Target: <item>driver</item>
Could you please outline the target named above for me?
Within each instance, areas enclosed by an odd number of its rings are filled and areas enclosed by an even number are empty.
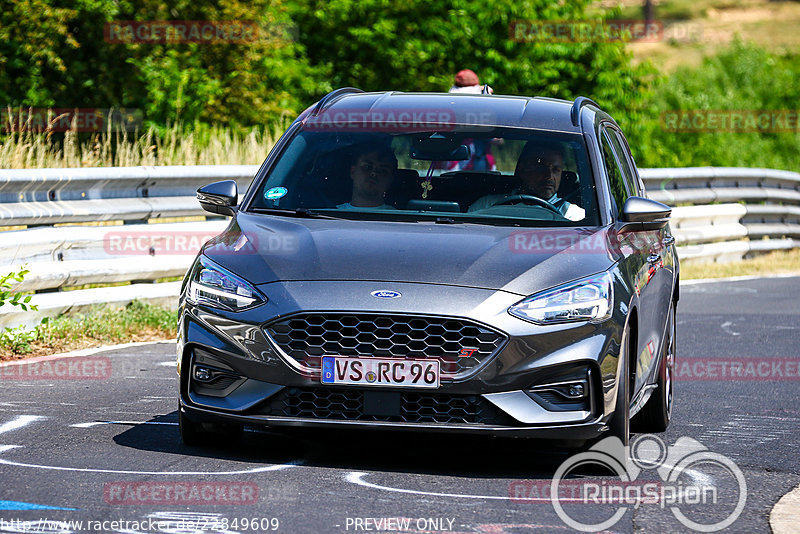
[[[336,206],[340,209],[397,209],[385,202],[386,192],[394,181],[397,170],[398,164],[395,154],[390,147],[375,142],[357,146],[350,170],[350,177],[353,184],[351,201]]]
[[[540,143],[529,142],[523,150],[518,160],[514,175],[519,180],[521,185],[509,193],[488,195],[480,198],[469,207],[469,212],[487,209],[508,199],[511,203],[519,195],[535,196],[549,203],[563,216],[568,220],[577,221],[582,220],[585,216],[584,209],[557,196],[565,161],[562,146],[558,143]],[[524,198],[520,198],[519,203],[525,203]]]

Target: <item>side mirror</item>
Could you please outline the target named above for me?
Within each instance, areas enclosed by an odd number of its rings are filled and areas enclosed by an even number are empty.
[[[665,227],[669,221],[671,210],[669,206],[653,200],[641,197],[631,196],[625,201],[620,218],[621,225],[618,230],[619,232],[657,230]]]
[[[206,185],[197,190],[197,198],[204,210],[216,214],[232,216],[236,213],[236,206],[238,202],[238,191],[236,182],[232,180],[226,180]]]

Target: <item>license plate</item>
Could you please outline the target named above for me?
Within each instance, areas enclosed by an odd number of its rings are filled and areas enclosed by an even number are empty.
[[[407,387],[422,388],[439,388],[440,364],[439,360],[410,360],[367,358],[349,358],[330,356],[323,356],[322,365],[321,382],[329,384],[344,384],[374,386]]]

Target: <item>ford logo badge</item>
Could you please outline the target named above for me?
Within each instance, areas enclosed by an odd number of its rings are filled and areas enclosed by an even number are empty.
[[[396,291],[388,290],[379,290],[371,292],[371,295],[377,298],[392,299],[401,297],[401,293]]]

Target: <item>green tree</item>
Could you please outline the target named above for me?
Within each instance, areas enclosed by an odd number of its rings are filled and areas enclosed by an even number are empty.
[[[292,24],[282,0],[179,0],[168,5],[156,0],[131,1],[125,0],[0,0],[0,66],[7,74],[0,77],[0,104],[27,107],[125,107],[142,109],[146,120],[156,124],[180,120],[186,123],[200,122],[240,125],[261,125],[269,123],[286,111],[295,112],[310,99],[327,88],[306,64],[303,47],[292,38]],[[110,43],[103,33],[107,23],[121,20],[149,21],[172,20],[250,21],[262,29],[261,38],[253,42],[208,44],[192,43]]]
[[[511,31],[514,21],[578,21],[587,19],[585,12],[589,0],[490,0],[479,2],[456,2],[441,0],[412,0],[401,2],[386,0],[300,0],[293,4],[292,16],[299,30],[298,39],[304,45],[311,63],[325,71],[330,87],[352,85],[367,90],[438,91],[448,90],[455,72],[464,68],[475,70],[482,81],[491,84],[497,93],[547,96],[572,99],[580,95],[590,96],[612,111],[631,108],[631,103],[642,99],[648,86],[650,71],[645,67],[634,68],[622,42],[551,43],[537,42]]]
[[[775,132],[673,132],[666,129],[661,117],[665,111],[694,110],[796,110],[798,98],[797,80],[800,76],[800,56],[796,53],[773,54],[751,44],[735,41],[731,46],[715,55],[705,58],[701,66],[680,69],[657,85],[648,104],[646,118],[633,127],[640,149],[637,162],[643,166],[663,167],[668,166],[744,166],[777,168],[793,170],[800,170],[800,134]]]

